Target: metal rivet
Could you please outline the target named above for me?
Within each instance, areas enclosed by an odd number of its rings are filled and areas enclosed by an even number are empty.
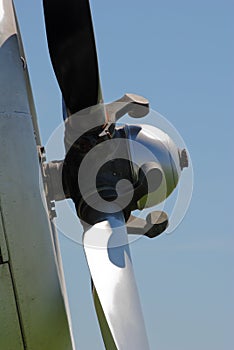
[[[27,66],[26,59],[25,58],[21,56],[21,60],[23,63],[23,69],[25,70]]]

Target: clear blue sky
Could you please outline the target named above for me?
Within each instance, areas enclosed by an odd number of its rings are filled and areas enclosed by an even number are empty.
[[[234,236],[233,213],[233,136],[234,48],[233,44],[234,28],[234,2],[230,0],[164,1],[125,1],[91,0],[102,84],[105,100],[110,101],[119,97],[126,92],[134,92],[148,97],[152,107],[167,118],[179,131],[186,143],[193,161],[195,181],[192,202],[186,215],[179,227],[170,235],[164,235],[155,240],[141,239],[131,245],[132,255],[150,342],[152,350],[230,350],[234,349]],[[37,109],[42,139],[45,144],[53,131],[61,121],[61,98],[49,59],[46,43],[41,0],[15,0]],[[103,349],[91,299],[88,272],[81,246],[61,234],[61,244],[74,327],[77,349]]]

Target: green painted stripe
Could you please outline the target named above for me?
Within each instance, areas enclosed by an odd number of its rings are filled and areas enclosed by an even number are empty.
[[[94,286],[93,289],[93,295],[94,303],[101,331],[102,335],[106,350],[118,350],[115,343],[113,338],[109,327],[102,307],[96,290]]]

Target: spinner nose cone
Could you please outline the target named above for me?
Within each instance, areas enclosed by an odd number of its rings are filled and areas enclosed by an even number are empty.
[[[171,139],[169,135],[156,127],[149,125],[129,125],[128,127],[130,139],[133,142],[130,148],[131,150],[131,156],[134,163],[140,166],[145,163],[154,161],[158,164],[162,171],[163,175],[163,180],[158,190],[148,194],[147,197],[147,206],[153,206],[163,201],[171,194],[178,184],[182,169],[188,166],[188,159],[186,151],[179,149],[175,142]]]

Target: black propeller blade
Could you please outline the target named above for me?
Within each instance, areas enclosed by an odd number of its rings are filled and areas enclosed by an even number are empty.
[[[88,0],[81,0],[77,1],[71,0],[43,0],[46,27],[49,50],[53,66],[67,109],[68,115],[73,114],[83,109],[97,104],[101,99],[101,93],[99,83],[99,77],[97,57],[90,8]]]

